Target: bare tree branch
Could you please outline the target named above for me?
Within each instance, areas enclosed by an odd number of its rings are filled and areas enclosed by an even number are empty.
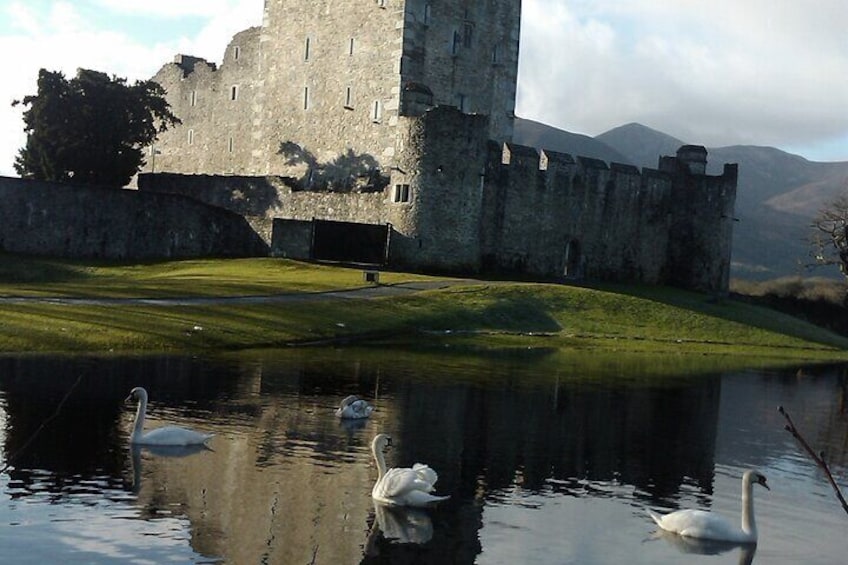
[[[837,265],[844,276],[848,277],[848,185],[846,190],[824,205],[810,225],[815,229],[809,240],[814,260],[814,266]]]
[[[824,451],[816,454],[798,431],[788,413],[782,406],[778,406],[778,411],[783,415],[787,422],[785,429],[791,433],[818,466],[823,470],[837,497],[846,513],[848,513],[848,504],[843,496],[841,491],[834,479],[827,464],[824,460]]]

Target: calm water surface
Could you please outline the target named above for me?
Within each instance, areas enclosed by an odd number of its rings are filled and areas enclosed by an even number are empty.
[[[815,449],[824,449],[839,483],[848,488],[848,419],[843,406],[846,382],[844,366],[680,377],[669,379],[628,378],[625,365],[620,379],[598,379],[531,358],[468,362],[439,356],[343,351],[277,352],[230,358],[7,358],[0,361],[0,462],[6,467],[0,477],[0,563],[451,563],[512,564],[703,563],[844,564],[848,550],[848,519],[824,479],[785,430],[776,406],[784,404]],[[645,509],[709,508],[738,521],[741,472],[755,466],[767,474],[772,490],[755,492],[760,541],[755,553],[738,547],[684,547],[678,539],[658,537]],[[438,508],[422,510],[375,509],[369,493],[377,473],[368,446],[378,431],[394,436],[389,465],[427,462],[439,472],[438,492],[452,497]],[[127,449],[134,407],[122,403],[131,386],[147,386],[151,399],[148,428],[170,422],[213,432],[212,451],[166,453]],[[367,422],[345,426],[332,416],[339,399],[353,393],[372,399],[378,410]]]

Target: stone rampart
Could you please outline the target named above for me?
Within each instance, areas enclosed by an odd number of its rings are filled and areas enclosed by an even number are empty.
[[[643,174],[635,167],[590,159],[515,145],[493,145],[489,149],[483,222],[484,260],[485,265],[517,272],[540,273],[550,276],[583,276],[596,280],[637,280],[647,282],[659,282],[662,277],[668,243],[668,224],[670,180],[666,175]]]
[[[138,188],[140,192],[178,194],[229,210],[243,216],[272,219],[283,218],[302,220],[322,219],[380,224],[387,223],[384,192],[344,193],[321,191],[293,191],[284,178],[277,176],[260,177],[228,175],[220,176],[164,173],[160,174],[140,174],[138,178]]]
[[[319,220],[392,225],[389,262],[397,267],[436,271],[473,272],[492,270],[540,276],[676,285],[708,291],[727,290],[730,249],[730,221],[735,200],[736,166],[728,166],[721,177],[703,174],[706,151],[685,150],[682,157],[662,157],[658,169],[640,170],[632,166],[486,140],[487,116],[466,114],[450,107],[436,107],[415,118],[402,118],[399,124],[398,152],[387,174],[389,184],[379,192],[345,192],[293,190],[291,180],[284,177],[256,177],[160,174],[139,176],[140,191],[177,192],[267,223],[274,218],[303,221]],[[277,235],[267,233],[263,237],[270,245]],[[694,167],[686,160],[691,153],[696,160]]]
[[[139,191],[69,185],[4,177],[0,178],[0,249],[7,252],[75,258],[99,258],[125,260],[182,258],[212,256],[223,257],[256,256],[267,255],[269,249],[241,215],[178,195],[143,193]]]

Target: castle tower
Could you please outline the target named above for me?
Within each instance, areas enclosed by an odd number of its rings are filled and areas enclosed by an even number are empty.
[[[677,157],[678,161],[686,166],[691,174],[696,175],[702,175],[706,174],[707,155],[707,151],[705,147],[698,145],[682,145],[677,151]]]
[[[734,210],[739,167],[735,164],[725,164],[721,175],[706,175],[707,153],[706,147],[695,145],[683,145],[677,152],[676,157],[662,156],[659,160],[659,170],[668,175],[672,184],[670,203],[670,222],[666,282],[677,286],[711,292],[725,293],[729,286],[731,248]]]
[[[457,106],[463,113],[488,115],[489,138],[504,142],[511,139],[516,90],[521,1],[511,0],[266,0],[262,26],[238,33],[227,47],[220,69],[200,59],[180,56],[153,77],[168,91],[168,100],[184,124],[163,134],[155,147],[157,171],[194,173],[261,175],[273,174],[305,179],[318,163],[389,170],[400,150],[399,118],[419,116],[428,109],[440,105]]]

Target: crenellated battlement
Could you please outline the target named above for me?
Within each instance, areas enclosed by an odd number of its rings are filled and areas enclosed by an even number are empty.
[[[266,1],[262,25],[237,33],[226,47],[220,67],[196,56],[179,55],[153,78],[165,86],[169,103],[183,124],[161,135],[147,173],[182,173],[157,182],[155,174],[144,177],[144,190],[173,190],[230,208],[247,201],[268,203],[264,216],[306,222],[316,219],[392,225],[388,260],[394,265],[415,269],[466,272],[486,270],[509,271],[547,277],[668,283],[706,290],[726,290],[737,170],[729,164],[720,176],[706,175],[707,149],[694,145],[682,146],[676,156],[659,156],[656,170],[511,143],[520,31],[521,0],[387,0],[378,3],[354,0]],[[201,189],[185,175],[212,176]],[[380,179],[363,192],[361,179]],[[310,242],[299,242],[293,249],[307,249]],[[283,179],[279,182],[254,182],[250,179]]]

